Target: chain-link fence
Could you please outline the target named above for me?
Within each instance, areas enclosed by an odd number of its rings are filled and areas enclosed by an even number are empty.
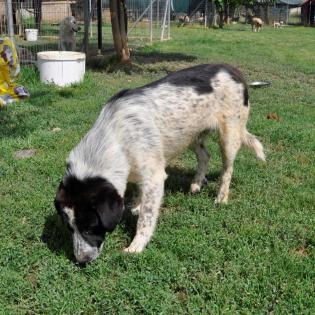
[[[128,16],[129,25],[128,34],[129,41],[137,40],[136,41],[142,40],[153,42],[153,41],[170,39],[170,22],[171,4],[171,0],[153,0],[147,1],[131,0],[127,0]]]
[[[224,6],[222,15],[224,16],[224,24],[249,23],[249,15],[254,15],[262,18],[265,23],[271,25],[275,22],[281,22],[284,24],[301,24],[301,7],[297,6],[289,5],[279,2],[273,4],[257,1],[252,5],[247,7],[234,5],[231,3]],[[219,13],[218,9],[213,1],[205,0],[192,0],[181,2],[179,6],[177,2],[173,3],[178,5],[173,5],[172,17],[178,27],[184,27],[184,26],[196,28],[205,27],[217,27],[219,23]]]
[[[74,16],[79,30],[70,35],[75,38],[76,46],[76,50],[83,50],[84,26],[84,10],[88,9],[91,17],[88,23],[89,33],[89,38],[88,55],[92,55],[98,53],[98,14],[96,2],[95,0],[12,0],[12,21],[15,40],[19,47],[21,62],[27,63],[35,61],[37,52],[42,51],[60,50],[60,29],[64,19],[70,16]],[[159,40],[170,39],[170,22],[171,0],[126,0],[128,27],[128,33],[129,47],[137,46]],[[102,48],[104,50],[113,49],[113,44],[109,4],[109,0],[101,0],[101,26]],[[0,0],[0,36],[4,36],[9,34],[9,24],[8,13],[6,9],[6,1]],[[88,6],[83,2],[88,1]]]

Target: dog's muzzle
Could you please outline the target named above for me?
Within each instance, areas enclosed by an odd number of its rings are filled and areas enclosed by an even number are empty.
[[[74,232],[73,235],[73,248],[75,257],[77,262],[81,264],[85,264],[90,262],[94,260],[100,255],[103,245],[103,244],[99,247],[90,246],[83,238],[78,232]]]
[[[78,28],[72,28],[73,33],[74,32],[77,32],[81,30],[81,27],[76,27]]]

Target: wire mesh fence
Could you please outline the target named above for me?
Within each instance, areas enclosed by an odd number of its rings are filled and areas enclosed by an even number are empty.
[[[286,24],[301,24],[301,7],[287,5],[283,3],[279,2],[272,4],[267,4],[257,1],[253,5],[249,6],[234,5],[231,3],[224,7],[224,12],[223,14],[225,18],[224,23],[228,24],[245,23],[249,23],[248,15],[251,14],[262,18],[265,23],[272,25],[274,21],[278,22],[282,22]],[[196,28],[205,27],[217,27],[219,23],[219,12],[214,1],[204,0],[192,0],[187,2],[186,6],[182,5],[173,6],[172,18],[178,27],[191,27]],[[180,10],[176,10],[179,6]],[[175,5],[178,2],[174,2]]]
[[[84,33],[84,0],[12,0],[12,11],[13,29],[15,40],[19,47],[21,63],[25,63],[34,62],[36,58],[36,53],[40,51],[60,50],[60,36],[62,37],[60,30],[61,26],[66,18],[70,16],[74,16],[79,30],[70,35],[75,39],[77,52],[82,50]],[[126,0],[128,27],[128,33],[129,47],[138,46],[158,40],[170,39],[170,24],[171,0]],[[113,48],[113,44],[109,4],[109,0],[102,0],[101,5],[101,11],[102,23],[101,27],[102,43],[103,50],[109,50]],[[98,53],[97,44],[98,35],[97,22],[97,10],[96,1],[89,0],[88,10],[91,12],[91,18],[89,22],[89,44],[88,48],[89,56]],[[0,36],[4,36],[9,34],[8,15],[6,11],[6,1],[0,0]]]
[[[152,42],[158,40],[163,40],[170,39],[170,20],[171,4],[171,0],[153,0],[147,1],[131,0],[127,0],[128,16],[129,27],[128,32],[128,37],[130,41],[136,40],[137,41],[148,41]]]

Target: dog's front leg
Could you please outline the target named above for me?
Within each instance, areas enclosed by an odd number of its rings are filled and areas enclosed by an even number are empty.
[[[147,244],[150,240],[153,234],[157,221],[159,212],[159,208],[161,203],[164,191],[164,181],[166,177],[165,171],[156,172],[153,176],[147,177],[143,183],[142,197],[140,211],[138,220],[137,225],[137,229],[136,234],[131,244],[123,251],[131,253],[138,253],[142,252]]]
[[[76,43],[75,39],[72,39],[71,44],[71,49],[70,47],[71,51],[75,51],[76,49]]]
[[[64,51],[68,50],[66,49],[66,45],[64,41],[60,41],[60,46],[59,50]]]

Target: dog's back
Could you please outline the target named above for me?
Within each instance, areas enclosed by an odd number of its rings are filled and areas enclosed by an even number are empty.
[[[102,112],[90,136],[98,136],[99,140],[92,139],[90,143],[102,141],[103,135],[110,132],[105,130],[109,128],[119,130],[118,136],[122,138],[117,140],[126,148],[130,149],[134,159],[136,154],[141,155],[154,147],[162,148],[162,153],[166,161],[177,155],[196,139],[198,135],[206,130],[223,130],[229,127],[231,121],[238,121],[237,126],[233,126],[239,132],[244,144],[249,144],[247,137],[246,124],[249,111],[248,93],[246,84],[240,72],[236,69],[227,65],[200,65],[190,68],[175,72],[159,80],[140,88],[122,91],[112,98]],[[110,123],[107,122],[110,116]],[[89,142],[85,141],[85,146]],[[86,152],[91,152],[92,148]]]

